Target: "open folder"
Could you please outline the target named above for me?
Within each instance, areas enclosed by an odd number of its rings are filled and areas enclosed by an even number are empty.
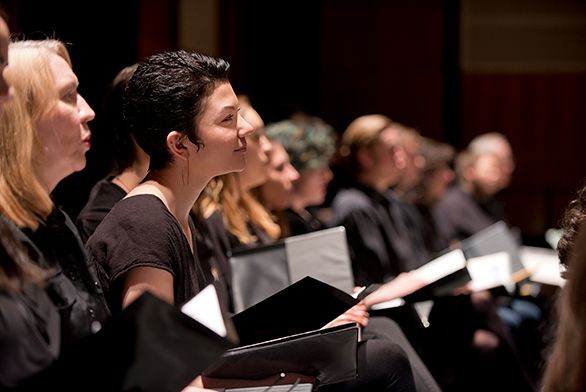
[[[289,237],[282,241],[273,244],[233,251],[230,256],[230,260],[232,275],[232,294],[236,312],[239,312],[261,301],[306,276],[310,276],[348,293],[352,292],[354,282],[345,229],[341,226],[305,234]]]
[[[238,314],[234,315],[232,319],[243,346],[228,350],[222,358],[204,372],[206,377],[228,379],[262,379],[282,373],[296,373],[316,377],[320,385],[349,380],[356,377],[356,353],[359,329],[354,323],[331,328],[321,328],[359,302],[350,295],[334,287],[310,277],[306,277]]]
[[[61,358],[35,380],[43,387],[24,390],[98,391],[179,392],[199,374],[222,355],[228,349],[236,345],[228,339],[220,336],[171,305],[146,292],[120,313],[113,316],[98,333],[82,340],[78,345],[63,353]]]
[[[312,331],[228,350],[214,365],[204,371],[204,375],[208,377],[228,379],[262,379],[282,373],[295,373],[310,376],[315,376],[320,386],[354,379],[357,374],[357,359],[358,327],[354,324],[346,324],[340,326]]]
[[[495,254],[503,252],[508,255],[508,262],[512,281],[518,282],[528,277],[529,273],[525,268],[521,261],[520,252],[520,246],[519,242],[511,230],[504,221],[499,221],[467,238],[461,242],[461,246],[464,253],[468,259]]]

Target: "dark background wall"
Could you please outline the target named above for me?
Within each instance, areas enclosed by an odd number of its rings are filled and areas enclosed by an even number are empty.
[[[302,108],[324,118],[341,132],[352,119],[363,114],[379,112],[420,130],[423,134],[463,148],[476,134],[499,130],[510,138],[518,163],[511,187],[502,194],[512,224],[520,227],[527,240],[538,241],[546,228],[555,226],[586,172],[586,160],[582,159],[586,135],[586,43],[586,25],[586,2],[579,0],[517,0],[422,0],[400,1],[370,0],[309,0],[281,1],[237,0],[183,0],[105,0],[84,3],[91,9],[82,13],[78,2],[58,1],[0,0],[10,16],[11,29],[28,37],[44,34],[69,41],[75,69],[81,82],[80,90],[97,112],[87,170],[71,177],[58,187],[55,197],[74,216],[82,205],[92,184],[107,173],[109,148],[99,118],[101,99],[109,82],[119,69],[158,51],[183,47],[185,42],[195,42],[191,49],[197,49],[198,37],[189,36],[196,27],[205,26],[217,46],[199,49],[223,57],[232,63],[232,80],[236,90],[248,94],[267,122],[283,119],[293,109]]]

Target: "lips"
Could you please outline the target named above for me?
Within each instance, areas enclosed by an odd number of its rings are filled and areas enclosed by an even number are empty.
[[[83,144],[87,147],[85,148],[90,149],[91,145],[90,140],[91,136],[88,135],[87,137],[83,139]]]
[[[239,138],[242,143],[242,146],[234,150],[236,152],[243,152],[243,153],[247,151],[247,143],[245,138]]]

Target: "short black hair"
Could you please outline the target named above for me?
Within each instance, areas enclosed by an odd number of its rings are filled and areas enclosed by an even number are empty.
[[[229,64],[224,60],[211,57],[198,53],[181,50],[157,54],[149,57],[139,65],[129,82],[124,94],[123,103],[125,120],[139,146],[150,156],[150,170],[162,169],[173,160],[166,144],[166,136],[172,131],[183,133],[200,148],[204,146],[195,127],[196,120],[202,111],[206,100],[218,84],[228,81]]]

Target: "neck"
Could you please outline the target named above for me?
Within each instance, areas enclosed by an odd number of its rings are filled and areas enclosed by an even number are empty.
[[[142,184],[136,187],[132,194],[145,193],[153,194],[161,199],[169,210],[184,228],[188,227],[188,217],[191,210],[197,199],[209,180],[209,178],[198,178],[194,174],[190,177],[181,174],[181,170],[177,170],[173,168],[166,168],[158,170],[151,171],[145,178]]]
[[[36,169],[36,175],[39,182],[47,192],[50,194],[64,177],[58,175],[50,172],[46,170],[40,170]]]
[[[393,183],[384,178],[368,172],[366,173],[362,173],[357,176],[357,181],[374,189],[381,193],[382,193],[389,189],[393,184]]]
[[[113,180],[120,186],[128,193],[135,187],[142,182],[146,175],[148,170],[148,166],[142,165],[139,163],[132,163],[134,164],[128,167],[123,171],[119,174],[115,176]]]

